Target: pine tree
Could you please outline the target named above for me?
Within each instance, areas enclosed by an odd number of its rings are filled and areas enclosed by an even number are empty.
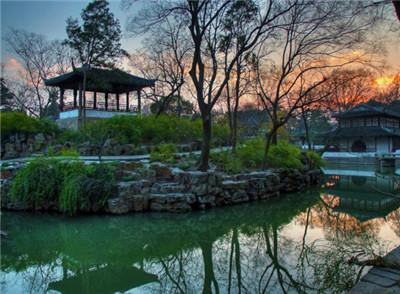
[[[121,47],[121,28],[119,22],[109,10],[109,3],[105,0],[94,0],[88,4],[86,8],[82,10],[81,16],[83,23],[79,23],[78,19],[74,19],[70,17],[67,21],[67,25],[66,29],[68,38],[64,42],[75,50],[81,63],[101,67],[113,67],[119,58],[128,55]]]

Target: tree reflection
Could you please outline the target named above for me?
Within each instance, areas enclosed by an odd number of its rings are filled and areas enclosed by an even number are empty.
[[[340,293],[352,286],[360,277],[364,269],[348,262],[350,257],[386,253],[388,247],[379,240],[379,230],[385,220],[372,220],[364,223],[348,215],[334,211],[335,199],[320,200],[318,192],[310,195],[295,195],[279,200],[260,203],[190,215],[161,217],[157,215],[140,217],[85,219],[81,222],[70,219],[66,222],[56,217],[48,217],[40,222],[36,219],[14,218],[9,227],[10,240],[2,242],[3,248],[1,269],[5,272],[19,273],[25,277],[27,288],[20,292],[42,293],[49,289],[71,286],[70,294],[79,292],[73,281],[87,284],[95,278],[101,289],[93,293],[112,293],[111,283],[118,280],[113,286],[116,292],[139,287],[150,292],[173,293],[286,293],[293,292],[304,293],[323,292]],[[387,219],[398,235],[400,226],[399,219],[400,209],[388,215]],[[123,286],[120,271],[131,273],[125,277],[126,282]]]

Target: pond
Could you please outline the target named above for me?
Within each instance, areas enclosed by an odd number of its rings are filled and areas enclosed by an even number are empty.
[[[375,254],[383,254],[400,245],[400,200],[391,195],[400,194],[400,177],[389,175],[381,175],[371,171],[347,171],[331,169],[326,171],[326,179],[321,189],[304,193],[283,196],[277,199],[187,214],[143,214],[120,216],[91,216],[69,217],[57,215],[2,212],[2,229],[8,233],[7,238],[2,238],[1,281],[1,293],[211,293],[341,293],[353,285],[368,269],[348,262],[351,257],[357,256],[361,259],[371,258]]]

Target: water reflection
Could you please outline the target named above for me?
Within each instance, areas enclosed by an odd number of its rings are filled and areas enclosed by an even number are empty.
[[[119,217],[98,216],[94,217],[71,218],[54,215],[38,215],[7,213],[3,215],[3,227],[9,234],[8,239],[2,240],[1,293],[112,293],[116,292],[139,293],[325,293],[343,292],[354,284],[366,270],[348,263],[350,257],[356,255],[384,254],[393,247],[400,245],[400,211],[398,203],[386,208],[386,194],[371,192],[370,184],[387,193],[397,193],[391,179],[354,179],[350,176],[328,175],[326,187],[320,192],[312,192],[287,196],[281,199],[186,215],[153,214]],[[374,205],[364,205],[363,201],[374,201]]]

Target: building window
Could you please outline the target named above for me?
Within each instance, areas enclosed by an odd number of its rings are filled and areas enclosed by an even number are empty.
[[[362,118],[357,118],[359,119],[354,119],[353,122],[353,127],[363,127],[364,125],[364,119]]]
[[[369,117],[365,119],[365,125],[369,127],[372,126],[378,126],[378,117]]]
[[[386,118],[386,127],[391,128],[397,128],[398,126],[398,121],[396,119],[392,118]]]
[[[347,119],[345,119],[344,122],[344,127],[351,127],[351,120]]]

